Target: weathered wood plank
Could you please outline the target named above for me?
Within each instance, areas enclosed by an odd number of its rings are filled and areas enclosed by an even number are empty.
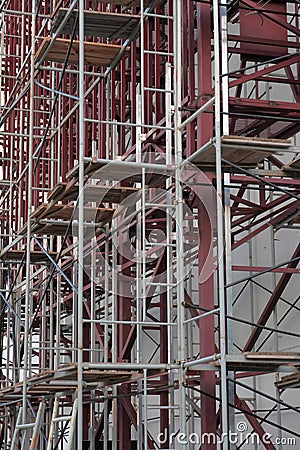
[[[290,147],[291,144],[289,140],[282,140],[244,137],[238,136],[223,136],[221,141],[222,149],[222,158],[230,162],[241,166],[242,167],[254,167],[259,163],[263,161],[263,159],[275,153],[282,152]],[[196,157],[193,161],[196,164],[206,166],[215,165],[215,144],[213,143]]]
[[[85,29],[85,35],[97,37],[108,38],[111,40],[116,39],[127,39],[137,27],[141,18],[136,15],[114,13],[93,11],[84,11]],[[66,23],[60,31],[61,34],[72,34],[74,26],[77,18],[78,10],[74,10]],[[68,10],[67,8],[60,8],[54,19],[53,26],[53,30],[55,33],[63,20]],[[75,32],[78,36],[79,32],[78,23]]]
[[[89,42],[85,42],[84,47],[85,62],[87,65],[102,66],[109,66],[117,56],[122,47],[123,46],[118,45],[98,43]],[[36,62],[40,61],[45,56],[48,61],[63,63],[66,57],[70,43],[70,39],[57,38],[50,47],[51,38],[48,37],[43,39],[42,43],[39,48],[36,54]],[[73,41],[68,62],[70,64],[78,64],[79,60],[79,41]]]

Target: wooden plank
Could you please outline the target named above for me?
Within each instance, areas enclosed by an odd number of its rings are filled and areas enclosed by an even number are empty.
[[[291,146],[291,141],[289,140],[278,139],[268,138],[252,137],[232,135],[223,135],[222,138],[222,143],[227,144],[232,144],[239,143],[244,146],[248,145],[253,146],[269,147],[278,149],[279,148],[287,148]]]
[[[128,39],[134,31],[139,26],[140,16],[135,15],[93,11],[84,11],[85,29],[85,36],[91,36],[105,38],[112,40],[117,39]],[[69,19],[60,31],[60,34],[68,34],[72,35],[73,30],[78,14],[78,10],[73,10]],[[54,19],[53,26],[53,32],[56,32],[66,15],[68,8],[60,8]],[[79,34],[78,22],[74,33]]]
[[[77,370],[77,365],[65,365],[67,366],[62,366],[55,371],[47,371],[31,377],[27,380],[29,396],[36,397],[40,395],[52,395],[55,391],[68,392],[77,388],[77,379],[78,375]],[[142,372],[125,370],[109,370],[83,369],[83,381],[92,384],[84,389],[87,390],[95,389],[93,383],[98,385],[107,386],[121,383],[129,381],[133,382],[143,377]],[[0,389],[0,403],[8,399],[17,399],[22,396],[23,384],[20,382],[10,386]],[[68,384],[64,382],[70,382]]]
[[[229,370],[240,371],[252,371],[273,372],[278,370],[278,367],[284,365],[292,368],[298,368],[300,365],[300,353],[288,352],[245,352],[240,355],[228,355],[226,359],[227,361],[227,366]],[[217,361],[212,364],[220,368],[220,363],[221,362]]]
[[[299,156],[294,159],[288,164],[283,166],[283,170],[288,171],[300,172],[300,156]]]
[[[222,158],[231,162],[238,165],[250,167],[254,167],[266,157],[272,153],[268,152],[256,151],[257,152],[250,151],[246,149],[233,148],[225,146],[222,146]],[[215,164],[215,147],[213,144],[212,146],[193,160],[193,163],[200,165],[211,165]],[[222,164],[225,165],[225,163]]]
[[[114,60],[123,46],[118,45],[98,43],[89,42],[85,42],[84,47],[85,65],[104,66],[109,66]],[[43,39],[42,43],[37,51],[35,60],[38,62],[45,55],[46,59],[53,62],[64,63],[70,43],[70,39],[56,38],[50,48],[49,44],[52,38],[48,37]],[[79,41],[73,41],[68,62],[70,64],[79,64]]]
[[[58,221],[54,221],[51,223],[42,223],[38,224],[34,227],[33,232],[38,235],[54,235],[64,236],[67,230],[68,229],[68,235],[78,235],[77,225],[74,225],[68,228],[69,224],[59,223]],[[98,225],[92,224],[90,226],[84,225],[84,230],[91,228],[96,237],[101,231],[103,226],[108,222],[106,221],[103,221],[96,224]]]
[[[37,225],[33,227],[33,232],[38,235],[51,235],[64,236],[67,230],[67,225],[65,224],[59,224],[52,223],[54,224],[37,224]],[[68,233],[70,235],[72,235],[72,227],[70,227]]]
[[[101,3],[116,5],[119,5],[128,8],[133,6],[134,7],[140,7],[141,3],[140,0],[100,0],[96,0],[96,2]],[[146,0],[143,2],[144,6],[144,7],[149,6],[151,2],[150,0]]]
[[[38,221],[45,219],[53,219],[58,220],[60,219],[66,221],[70,220],[72,215],[73,215],[75,206],[73,205],[53,204],[55,205],[47,204],[42,204],[32,215],[31,217]],[[87,221],[99,222],[108,218],[111,218],[114,212],[114,208],[102,208],[84,207],[84,219]],[[76,210],[74,217],[76,220]]]
[[[121,203],[124,199],[133,194],[137,194],[141,189],[131,187],[127,187],[113,188],[115,187],[108,188],[103,186],[99,186],[87,185],[84,191],[84,197],[85,201],[90,202],[99,202],[99,198],[104,203]]]
[[[288,360],[293,362],[297,360],[298,361],[300,361],[300,353],[296,352],[245,352],[244,355],[246,359],[257,360],[271,360],[275,361],[282,360]]]
[[[139,188],[127,187],[122,187],[118,188],[112,187],[111,188],[103,186],[93,185],[86,185],[84,191],[84,198],[85,202],[94,202],[99,203],[100,201],[103,203],[119,203],[130,195],[139,192]],[[48,196],[48,200],[63,201],[67,200],[70,201],[76,201],[78,194],[78,184],[60,183],[58,187],[56,187],[50,192]]]
[[[236,358],[236,360],[234,356],[227,356],[227,365],[229,370],[240,371],[246,370],[251,371],[255,371],[257,370],[265,372],[270,372],[277,371],[279,366],[285,365],[293,367],[299,367],[300,363],[300,353],[288,352],[244,352],[241,356]]]
[[[24,251],[20,250],[9,250],[2,256],[0,253],[0,259],[3,260],[16,262],[20,262],[22,259],[24,255],[25,249]],[[30,260],[31,264],[50,262],[48,257],[46,256],[44,252],[40,251],[31,251],[30,254]],[[52,258],[56,259],[58,253],[54,252],[48,252],[49,254]]]
[[[105,165],[104,163],[96,162],[91,163],[85,162],[84,163],[84,174],[87,175],[90,170],[91,166],[93,168],[93,172],[94,172],[101,169]],[[66,175],[66,177],[67,179],[78,178],[79,174],[79,166],[77,163]]]
[[[57,200],[55,201],[60,201],[61,199],[61,195],[65,190],[67,183],[65,182],[58,182],[54,187],[48,194],[47,197],[48,202],[53,199]]]
[[[294,170],[300,170],[300,157],[297,158],[290,163],[290,167]]]
[[[283,151],[290,147],[291,143],[289,140],[266,139],[260,138],[253,138],[237,136],[223,136],[221,141],[222,147],[222,158],[242,167],[254,167],[266,158],[274,153],[278,154],[278,152]],[[193,163],[203,166],[215,165],[215,145],[213,142],[209,147],[197,156],[193,161]]]
[[[47,204],[41,204],[38,208],[34,210],[30,216],[31,219],[41,218],[46,212],[47,208]]]
[[[122,180],[131,183],[141,182],[142,176],[142,169],[139,167],[122,165],[122,161],[115,161],[108,164],[98,161],[85,163],[84,172],[84,176],[92,177],[96,180],[112,180],[117,181]],[[163,171],[160,169],[152,169],[146,172],[146,184],[150,186],[159,186],[164,181],[166,177],[172,176],[175,170],[167,168]],[[79,174],[79,166],[75,165],[67,174],[67,178],[73,178],[77,179]],[[110,168],[106,171],[99,171],[106,165]]]
[[[279,381],[275,383],[275,386],[282,389],[293,388],[300,388],[300,373],[298,372],[282,377]]]

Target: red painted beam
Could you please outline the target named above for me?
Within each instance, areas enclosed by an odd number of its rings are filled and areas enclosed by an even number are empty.
[[[209,260],[212,268],[214,266],[213,255],[211,244],[213,238],[210,223],[210,219],[204,206],[200,203],[198,218],[200,241],[198,256],[199,262],[199,306],[206,310],[214,310],[214,272],[206,279],[201,272]],[[216,386],[216,380],[209,371],[204,371],[201,375],[201,389],[205,391],[208,395],[201,396],[201,433],[212,433],[216,434],[217,430],[216,404],[215,400]],[[212,314],[201,319],[201,326],[199,326],[200,342],[200,358],[212,355],[215,351],[214,315]],[[204,443],[203,450],[215,450],[217,445],[213,443]],[[201,283],[201,278],[205,280]]]
[[[198,87],[199,91],[198,95],[199,99],[197,106],[200,107],[207,101],[210,95],[212,95],[212,85],[211,78],[212,80],[211,67],[211,9],[210,4],[197,3],[196,9],[197,13],[197,32],[198,66],[198,81],[199,85]],[[197,119],[197,144],[198,148],[207,142],[213,135],[213,116],[209,114],[201,114]],[[187,149],[188,152],[191,149]]]
[[[268,11],[264,10],[262,6],[255,2],[251,0],[240,0],[240,4],[241,3],[249,7],[249,11],[257,11],[260,15],[265,17],[271,20],[285,29],[287,29],[293,33],[297,36],[300,36],[300,29],[287,22],[287,18],[279,14],[275,14],[270,11]]]
[[[269,267],[257,266],[249,266],[235,265],[231,267],[233,271],[253,272],[257,272],[257,273],[265,271],[273,272],[278,273],[300,274],[300,268],[279,268],[273,269]]]
[[[103,433],[104,427],[104,417],[105,419],[104,413],[104,409],[100,417],[96,426],[95,437],[95,442],[99,441]],[[112,401],[110,400],[108,400],[108,406],[107,413],[109,416],[112,406]]]
[[[129,398],[120,396],[120,402],[122,405],[131,422],[136,429],[138,428],[137,415],[136,411],[131,402]],[[153,449],[155,449],[155,446],[150,436],[147,437],[147,442],[148,448]],[[121,390],[119,390],[119,394],[122,394]],[[143,434],[143,440],[144,438],[144,432]]]
[[[289,205],[285,205],[276,210],[277,215],[275,218],[275,214],[276,213],[272,212],[264,216],[260,216],[257,220],[255,220],[251,223],[242,227],[241,226],[242,223],[250,219],[249,215],[246,217],[242,217],[232,222],[232,229],[239,227],[236,231],[232,232],[232,236],[234,237],[239,234],[243,233],[246,230],[248,230],[261,223],[262,222],[266,222],[268,219],[272,225],[276,225],[277,218],[281,213],[286,211]],[[288,195],[277,198],[277,199],[265,206],[265,212],[269,211],[273,206],[276,207],[285,202],[289,199]],[[258,213],[253,213],[253,218],[259,215]]]
[[[232,183],[236,182],[239,183],[247,183],[249,186],[254,185],[264,185],[264,180],[267,182],[276,183],[276,185],[281,186],[288,186],[286,187],[295,186],[300,186],[300,179],[296,179],[288,178],[288,174],[287,172],[287,177],[286,179],[282,179],[276,178],[274,181],[274,178],[268,177],[263,177],[261,181],[250,176],[236,175],[235,174],[231,176],[231,181]]]
[[[280,279],[275,289],[257,322],[260,327],[255,327],[252,332],[248,340],[243,349],[243,352],[251,351],[253,348],[263,330],[261,327],[265,325],[270,317],[278,301],[285,289],[292,275],[291,273],[284,273]],[[291,259],[296,258],[300,256],[300,243],[296,249]],[[288,264],[288,268],[296,268],[299,262],[299,259]]]
[[[244,36],[232,34],[228,34],[228,41],[242,42],[256,44],[262,44],[262,42],[261,37],[248,36]],[[299,43],[297,42],[293,42],[285,40],[264,39],[264,44],[281,47],[292,48],[299,49]]]
[[[272,100],[251,99],[247,98],[234,97],[230,96],[229,101],[230,105],[236,107],[243,109],[247,108],[248,110],[253,109],[253,114],[260,114],[258,113],[266,114],[267,112],[288,114],[290,116],[294,118],[299,117],[300,113],[299,108],[299,104],[292,102],[287,102]]]
[[[257,78],[273,72],[299,62],[300,58],[300,54],[290,58],[288,58],[281,62],[273,65],[271,66],[255,72],[248,75],[245,75],[229,83],[229,88],[231,88],[247,82],[250,81],[254,80]]]
[[[265,430],[263,429],[261,425],[258,421],[257,418],[252,415],[253,414],[251,410],[245,400],[241,400],[236,395],[236,403],[237,407],[241,409],[244,413],[249,423],[253,429],[258,435],[260,439],[262,444],[265,448],[267,450],[277,450],[271,442],[266,442],[268,441]]]

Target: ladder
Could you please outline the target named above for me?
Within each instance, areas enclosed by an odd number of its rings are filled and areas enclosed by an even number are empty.
[[[166,177],[165,186],[165,196],[158,196],[148,199],[142,194],[140,209],[141,240],[139,261],[137,261],[137,274],[141,281],[138,284],[137,295],[141,300],[138,317],[137,334],[142,335],[143,324],[147,325],[146,300],[150,293],[165,293],[167,308],[165,326],[167,330],[168,347],[167,352],[167,363],[171,364],[176,359],[172,343],[176,335],[173,319],[176,314],[178,347],[184,348],[183,324],[184,314],[180,299],[183,298],[183,279],[182,251],[181,246],[184,236],[180,236],[183,217],[181,173],[179,167],[181,155],[181,136],[177,129],[181,99],[180,80],[179,73],[181,64],[179,54],[181,50],[180,42],[174,41],[174,47],[170,48],[170,42],[164,49],[156,48],[155,42],[144,42],[144,30],[146,20],[152,18],[157,24],[160,20],[167,21],[169,29],[173,28],[176,38],[180,20],[177,4],[174,0],[172,15],[167,12],[160,15],[157,11],[150,11],[141,0],[141,12],[143,19],[140,24],[141,78],[140,89],[140,125],[137,129],[136,145],[137,159],[143,157],[142,144],[150,125],[149,117],[145,117],[146,98],[151,105],[150,95],[155,95],[157,103],[159,95],[163,96],[165,104],[165,166],[176,166],[175,177]],[[144,370],[143,379],[138,382],[138,448],[140,450],[148,448],[147,438],[149,435],[151,410],[157,415],[168,414],[169,434],[174,433],[175,415],[180,419],[180,429],[184,432],[186,425],[186,409],[182,407],[185,389],[179,372],[179,385],[181,402],[175,401],[174,389],[169,390],[167,401],[158,403],[151,402],[151,397],[148,393],[148,385],[147,370]],[[150,243],[146,242],[146,211],[154,207],[165,212],[166,228],[166,235],[162,246],[158,241]],[[153,86],[145,85],[144,76],[144,66],[151,55],[158,60],[165,57],[167,61],[165,65],[165,86]],[[161,248],[165,246],[166,268],[166,273],[162,282],[156,277],[151,278],[147,272],[146,254],[151,249]],[[169,387],[174,385],[174,371],[169,370],[167,376]],[[137,360],[143,361],[141,348],[137,348]],[[142,192],[147,188],[144,174],[141,185]],[[169,442],[169,448],[176,448],[176,442]],[[155,128],[158,117],[153,118],[153,128]],[[174,309],[174,295],[177,299],[177,305]],[[171,186],[175,178],[175,191]],[[182,350],[180,359],[184,359]],[[145,132],[143,126],[146,122]]]
[[[22,423],[22,417],[23,407],[20,407],[18,414],[14,431],[11,442],[11,450],[17,450],[19,447],[20,432],[24,431],[23,435],[21,449],[26,450],[26,447],[25,447],[27,439],[26,438],[28,431],[32,429],[31,443],[30,444],[29,450],[34,450],[38,448],[38,444],[45,410],[45,403],[42,401],[39,406],[35,419],[35,421],[23,424]]]
[[[52,450],[55,439],[55,433],[57,424],[61,423],[65,423],[70,422],[70,429],[68,437],[67,442],[66,450],[71,450],[72,448],[73,440],[74,436],[77,413],[78,406],[78,402],[77,397],[73,404],[71,414],[64,416],[58,416],[59,406],[59,399],[60,398],[56,397],[54,403],[51,420],[48,438],[48,441],[46,450]]]

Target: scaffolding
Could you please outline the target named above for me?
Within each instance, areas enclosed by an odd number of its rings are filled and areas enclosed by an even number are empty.
[[[268,449],[299,448],[299,370],[300,366],[297,275],[300,256],[299,233],[300,148],[296,145],[300,126],[299,1],[155,0],[0,0],[1,159],[0,336],[1,375],[0,384],[0,449],[34,450],[223,449]]]

